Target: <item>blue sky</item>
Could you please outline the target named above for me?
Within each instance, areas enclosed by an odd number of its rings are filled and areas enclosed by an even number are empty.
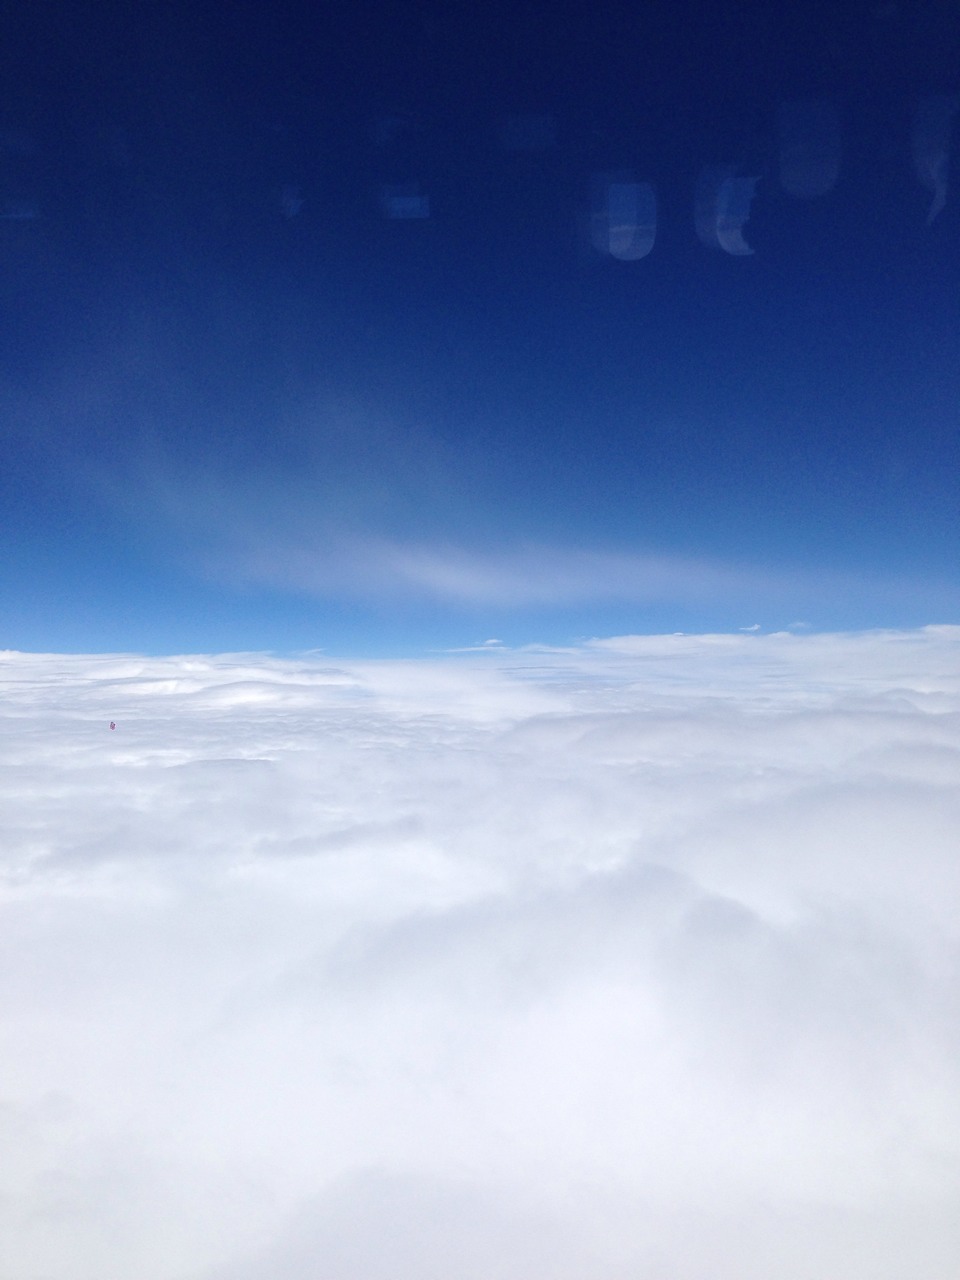
[[[361,15],[288,3],[222,13],[217,6],[72,6],[67,18],[40,4],[21,15],[5,55],[0,240],[5,298],[0,394],[4,436],[1,646],[37,650],[325,649],[363,653],[650,631],[906,626],[957,620],[960,211],[948,174],[959,19],[955,6],[747,6],[660,5],[556,15],[532,5],[486,8],[467,22],[443,5],[377,6]],[[653,248],[632,262],[603,251],[610,189],[656,193]],[[722,214],[734,182],[757,178],[747,218]],[[720,241],[698,234],[694,203],[715,174],[706,217]]]

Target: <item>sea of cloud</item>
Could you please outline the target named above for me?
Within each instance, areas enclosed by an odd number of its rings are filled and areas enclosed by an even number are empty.
[[[0,655],[0,1280],[692,1280],[955,1279],[960,1239],[960,627],[856,634],[623,637],[561,650],[498,647],[407,661],[330,661],[322,655],[181,657]]]

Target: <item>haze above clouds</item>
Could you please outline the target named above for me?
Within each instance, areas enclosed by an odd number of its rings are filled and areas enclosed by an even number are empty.
[[[5,1280],[360,1280],[487,1280],[770,1280],[953,1279],[960,1250],[960,935],[956,846],[960,822],[960,628],[862,634],[623,637],[561,650],[502,648],[402,662],[232,656],[163,658],[3,655],[1,847],[3,860],[0,1276]]]

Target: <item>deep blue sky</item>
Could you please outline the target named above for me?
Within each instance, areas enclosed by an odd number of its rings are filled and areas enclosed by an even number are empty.
[[[917,172],[918,123],[960,90],[960,4],[658,3],[640,6],[497,4],[108,4],[30,4],[7,16],[0,60],[0,279],[3,297],[0,647],[63,650],[301,648],[386,652],[485,640],[556,641],[613,631],[898,625],[959,620],[960,193],[948,182],[945,206],[928,226],[933,194]],[[621,262],[590,243],[598,191],[609,176],[656,187],[657,229],[651,253]],[[705,165],[760,179],[743,235],[755,253],[736,257],[697,239],[693,206]],[[818,110],[835,119],[840,171],[824,193],[805,199],[783,188],[781,119],[792,109],[809,143]],[[418,219],[385,216],[397,194],[428,201]]]

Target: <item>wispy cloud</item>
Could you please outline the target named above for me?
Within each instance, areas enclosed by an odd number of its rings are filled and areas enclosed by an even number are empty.
[[[776,586],[775,578],[742,567],[688,557],[528,544],[485,549],[441,541],[434,543],[356,537],[309,548],[293,546],[249,551],[239,557],[238,571],[255,581],[318,593],[338,588],[361,594],[409,595],[468,606],[487,605],[528,608],[606,601],[716,600],[731,591],[768,590]]]
[[[921,575],[852,567],[842,570],[776,555],[756,536],[750,554],[716,551],[700,537],[698,551],[624,529],[596,511],[575,513],[567,536],[553,513],[514,500],[478,441],[446,440],[429,425],[397,421],[365,396],[340,394],[332,385],[263,400],[255,410],[231,401],[214,428],[206,420],[210,400],[174,369],[170,335],[163,341],[136,332],[123,348],[73,371],[40,399],[6,392],[5,408],[24,448],[33,450],[38,466],[86,503],[131,526],[139,542],[183,576],[320,598],[342,597],[380,604],[427,603],[454,609],[546,610],[605,604],[674,605],[707,613],[720,604],[733,617],[823,617],[824,602],[831,616],[949,618],[957,607],[956,584]]]
[[[889,574],[821,569],[651,550],[522,542],[481,545],[438,539],[433,542],[345,535],[272,542],[269,532],[260,540],[218,550],[210,568],[235,580],[322,597],[337,593],[364,599],[429,601],[451,607],[532,610],[615,604],[642,606],[670,605],[705,612],[738,609],[779,613],[788,617],[799,607],[815,612],[840,608],[883,616],[909,609],[931,618],[953,617],[958,593],[948,582]]]

